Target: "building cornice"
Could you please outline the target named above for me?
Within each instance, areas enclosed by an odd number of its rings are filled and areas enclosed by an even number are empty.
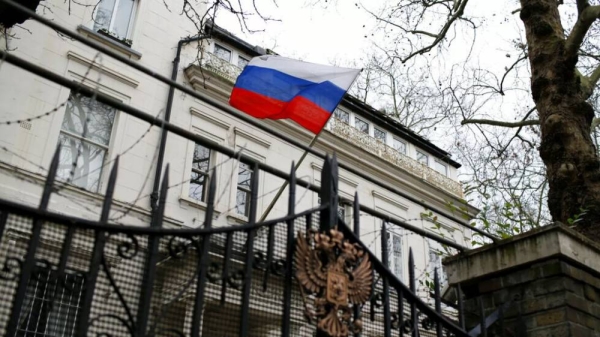
[[[111,69],[108,67],[93,61],[73,51],[67,51],[67,58],[91,68],[103,74],[113,78],[133,88],[137,88],[139,84],[139,81],[125,75],[118,71]]]

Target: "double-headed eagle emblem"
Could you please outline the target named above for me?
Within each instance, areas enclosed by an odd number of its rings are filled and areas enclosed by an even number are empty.
[[[349,243],[341,232],[336,229],[332,229],[327,233],[310,232],[306,237],[302,232],[298,234],[294,259],[296,267],[296,277],[300,285],[301,291],[305,305],[305,315],[310,320],[317,319],[317,328],[334,337],[346,337],[351,332],[356,333],[362,331],[362,322],[359,318],[351,321],[352,315],[351,305],[362,305],[369,299],[373,279],[370,261],[362,249],[356,244]],[[312,310],[307,302],[306,292],[314,297],[314,304]]]

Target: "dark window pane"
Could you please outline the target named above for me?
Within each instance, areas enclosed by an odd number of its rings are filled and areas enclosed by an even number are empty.
[[[238,187],[243,187],[249,189],[250,189],[252,176],[252,171],[249,165],[242,163],[241,162],[239,166],[238,177]]]
[[[102,29],[110,30],[110,24],[115,4],[115,0],[103,0],[98,4],[98,8],[95,15],[94,22],[94,30],[98,31]]]
[[[365,121],[357,117],[355,119],[355,127],[360,131],[366,134],[370,133],[369,132],[369,124]]]
[[[209,169],[210,159],[210,149],[198,144],[195,144],[192,167],[195,169],[208,173]]]
[[[417,161],[425,165],[428,165],[428,156],[425,154],[421,152],[417,151]]]
[[[69,274],[63,276],[64,278],[56,280],[56,271],[40,268],[34,271],[34,276],[30,279],[27,287],[25,300],[20,309],[19,323],[16,336],[22,337],[47,336],[55,336],[68,337],[75,336],[75,329],[79,316],[82,291],[84,281],[82,277]]]
[[[133,10],[134,2],[133,0],[118,0],[117,10],[114,17],[112,25],[112,32],[120,38],[123,39],[128,37],[129,28]]]
[[[115,109],[109,106],[87,97],[75,95],[71,95],[68,100],[62,125],[62,129],[76,135],[93,141],[100,144],[105,145],[109,144],[115,116]]]
[[[406,154],[407,152],[407,147],[406,143],[396,138],[394,138],[393,141],[393,146],[398,152],[402,154]]]
[[[57,179],[64,181],[70,181],[72,184],[93,192],[97,192],[98,190],[105,157],[106,153],[106,149],[97,146],[65,134],[61,133],[59,137],[59,141],[61,145],[59,164],[57,175]],[[72,166],[75,161],[75,167]]]
[[[249,211],[250,193],[242,190],[238,190],[237,192],[236,199],[236,213],[242,215],[247,216],[249,213]]]
[[[338,205],[338,217],[343,220],[345,220],[345,206],[343,205]]]
[[[444,164],[437,161],[435,161],[435,169],[440,173],[446,176],[447,176],[448,172],[447,171],[447,166]]]
[[[374,128],[374,138],[375,138],[383,142],[384,144],[386,141],[386,132],[380,129],[376,128]]]
[[[401,238],[399,235],[393,234],[392,237],[392,246],[394,269],[395,274],[398,278],[402,276],[402,259],[401,242]]]
[[[349,113],[341,110],[339,109],[335,109],[334,112],[334,116],[341,121],[347,124],[349,124]]]
[[[238,56],[238,67],[242,69],[249,63],[249,60],[244,58],[240,56],[239,58]]]
[[[231,51],[217,44],[215,44],[215,46],[214,50],[215,50],[214,54],[218,57],[228,62],[230,62],[231,58]]]
[[[189,191],[189,196],[194,199],[200,201],[205,201],[204,196],[206,181],[206,175],[196,172],[192,172],[191,177]]]

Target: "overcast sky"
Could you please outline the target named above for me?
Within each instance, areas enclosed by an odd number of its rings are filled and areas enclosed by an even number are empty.
[[[384,45],[388,43],[381,32],[374,31],[376,23],[371,15],[366,12],[360,2],[347,0],[339,0],[333,4],[328,0],[328,6],[321,0],[321,4],[311,5],[307,2],[319,0],[278,0],[278,7],[274,6],[272,0],[256,0],[261,12],[279,20],[265,23],[257,17],[248,21],[250,28],[265,31],[254,33],[243,32],[236,18],[223,12],[217,18],[217,24],[252,44],[272,49],[284,56],[325,64],[337,63],[346,64],[357,60],[360,67],[360,58],[374,48],[374,44]],[[449,49],[444,51],[439,58],[428,58],[432,70],[447,71],[452,64],[461,63],[470,55],[468,66],[487,69],[501,79],[505,68],[510,66],[516,59],[516,52],[513,43],[522,32],[522,25],[517,14],[510,13],[519,7],[518,1],[471,1],[467,7],[467,13],[481,26],[476,31],[476,44],[472,47],[473,29],[452,28],[451,35],[453,39]],[[488,112],[496,118],[503,120],[514,120],[515,105],[529,104],[530,99],[510,95],[491,103],[484,113]],[[450,150],[451,145],[444,141],[449,130],[438,129],[438,135],[428,134],[428,138],[444,148]],[[367,0],[370,11],[379,12],[385,2],[391,0]],[[377,107],[377,102],[369,102]],[[422,56],[419,60],[425,60]]]
[[[254,33],[243,32],[237,20],[223,11],[217,18],[217,23],[250,43],[273,49],[282,55],[320,63],[330,63],[334,60],[346,60],[357,59],[364,55],[375,44],[385,43],[382,35],[374,32],[375,20],[363,8],[360,2],[347,0],[339,0],[334,4],[321,0],[321,4],[311,5],[310,2],[318,2],[318,0],[279,0],[276,7],[271,0],[256,0],[260,11],[280,20],[266,23],[258,18],[249,19],[250,28],[265,31]],[[467,8],[468,12],[478,17],[483,26],[478,32],[476,49],[472,51],[482,65],[502,68],[511,61],[507,60],[506,53],[514,52],[509,43],[512,37],[518,36],[520,22],[517,15],[510,15],[511,11],[518,8],[518,4],[508,1],[472,1]],[[473,36],[460,35],[447,57],[463,60]],[[367,7],[377,13],[387,0],[369,0]]]

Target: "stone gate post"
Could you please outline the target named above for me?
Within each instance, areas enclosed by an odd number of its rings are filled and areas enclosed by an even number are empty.
[[[447,274],[450,287],[460,285],[464,295],[465,321],[468,328],[473,328],[481,322],[481,306],[487,318],[503,305],[504,326],[498,321],[489,328],[487,336],[501,336],[498,330],[503,329],[506,336],[548,337],[569,336],[577,337],[600,336],[600,245],[584,237],[561,223],[537,229],[487,246],[444,259],[443,264]]]

